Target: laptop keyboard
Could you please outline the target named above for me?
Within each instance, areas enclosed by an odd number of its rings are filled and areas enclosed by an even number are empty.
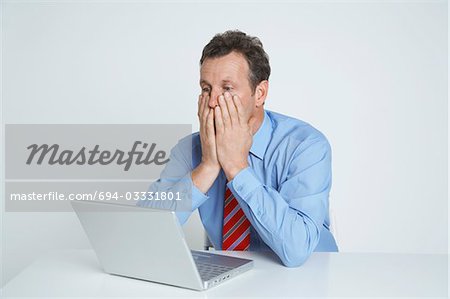
[[[202,262],[198,260],[195,260],[196,265],[200,275],[203,281],[207,281],[211,279],[227,272],[233,269],[232,267],[229,267],[215,264],[207,263]]]

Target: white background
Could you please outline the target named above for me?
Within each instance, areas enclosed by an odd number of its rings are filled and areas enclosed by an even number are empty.
[[[447,1],[345,2],[259,3],[248,1],[245,5],[234,2],[209,4],[203,3],[121,3],[117,1],[72,2],[42,1],[4,1],[2,8],[2,123],[191,123],[197,131],[196,99],[200,89],[198,85],[199,71],[198,61],[203,47],[216,33],[231,29],[240,29],[261,39],[270,57],[272,72],[266,108],[305,120],[320,130],[329,138],[333,151],[333,185],[330,197],[337,239],[341,252],[358,252],[446,253],[448,244],[447,161],[448,138],[447,131]],[[63,248],[88,248],[89,244],[75,215],[70,213],[2,213],[2,242],[4,279],[9,279],[34,259],[49,250]],[[198,217],[187,223],[186,231],[191,247],[201,247],[203,240]]]

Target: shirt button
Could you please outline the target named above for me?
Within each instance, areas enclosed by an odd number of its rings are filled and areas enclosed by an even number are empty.
[[[243,187],[242,185],[238,185],[237,188],[238,191],[242,191]]]

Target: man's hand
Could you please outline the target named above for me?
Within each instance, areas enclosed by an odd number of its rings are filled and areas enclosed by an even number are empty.
[[[202,152],[202,160],[198,167],[192,171],[192,181],[197,188],[204,193],[206,193],[212,185],[220,172],[221,167],[218,160],[217,153],[216,140],[214,124],[214,109],[211,109],[208,104],[209,100],[209,95],[200,95],[198,103],[198,114],[200,126],[200,136]]]
[[[217,158],[216,141],[215,131],[214,124],[214,110],[209,107],[209,95],[199,95],[198,114],[200,126],[200,136],[202,148],[202,163],[211,168],[220,171],[220,165]]]
[[[226,92],[219,97],[219,106],[215,107],[216,138],[217,152],[218,160],[227,177],[228,181],[232,180],[238,172],[248,166],[248,155],[252,144],[253,136],[251,129],[255,120],[254,117],[250,118],[251,112],[245,110],[240,99],[237,95],[231,96],[230,92]]]

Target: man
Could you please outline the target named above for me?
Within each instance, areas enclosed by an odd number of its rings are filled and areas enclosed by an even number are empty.
[[[329,143],[323,134],[305,122],[264,109],[264,103],[268,94],[270,69],[269,60],[259,39],[238,31],[229,31],[217,35],[204,47],[200,63],[200,78],[201,94],[198,101],[198,116],[201,130],[183,139],[172,149],[170,160],[159,179],[149,188],[154,192],[182,190],[184,185],[192,188],[192,205],[187,212],[178,211],[177,215],[182,225],[194,210],[198,208],[202,222],[214,247],[219,250],[273,250],[285,266],[294,267],[303,264],[313,251],[337,251],[336,243],[329,229],[328,197],[331,185],[331,151]],[[138,205],[155,207],[161,203],[142,201]]]

